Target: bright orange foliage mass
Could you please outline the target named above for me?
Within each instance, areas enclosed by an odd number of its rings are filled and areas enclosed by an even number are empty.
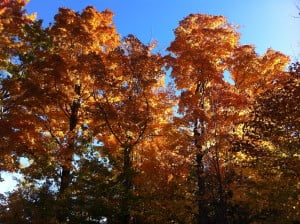
[[[192,14],[183,19],[175,31],[175,39],[167,49],[170,54],[165,56],[153,52],[155,42],[145,45],[134,36],[130,35],[121,39],[113,22],[113,13],[108,10],[101,12],[92,7],[85,8],[81,13],[62,7],[54,19],[54,24],[44,27],[23,9],[28,1],[16,0],[5,0],[0,3],[0,159],[1,171],[19,171],[24,177],[17,189],[0,200],[0,223],[99,223],[105,219],[108,223],[229,223],[261,223],[297,223],[300,214],[297,210],[299,195],[299,185],[295,179],[299,173],[299,124],[299,64],[295,64],[289,72],[285,70],[290,58],[270,48],[263,56],[258,56],[252,45],[240,45],[237,27],[227,22],[226,17],[197,14]],[[279,189],[274,188],[273,183],[279,184],[282,179],[290,184]],[[271,198],[276,194],[279,202],[284,204],[284,210]],[[229,83],[224,77],[225,73],[230,73],[233,83]],[[20,165],[20,158],[27,158],[28,164]]]

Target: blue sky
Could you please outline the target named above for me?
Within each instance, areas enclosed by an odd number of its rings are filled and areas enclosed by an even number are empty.
[[[165,49],[174,38],[173,31],[177,26],[179,21],[191,13],[202,13],[216,15],[223,15],[227,17],[229,22],[240,26],[241,40],[241,44],[255,44],[258,53],[262,54],[269,47],[282,52],[294,58],[300,58],[300,19],[295,18],[298,13],[296,5],[300,5],[300,0],[194,0],[42,0],[31,0],[27,8],[29,12],[37,12],[39,18],[44,20],[44,26],[53,21],[53,17],[57,12],[58,8],[62,6],[80,11],[85,7],[89,5],[95,6],[97,10],[102,11],[109,7],[115,14],[114,20],[119,33],[123,36],[130,34],[134,34],[145,43],[154,39],[158,41],[158,50],[164,52]]]
[[[158,40],[158,51],[163,53],[173,39],[173,31],[177,26],[179,21],[191,13],[202,13],[216,15],[223,15],[227,17],[229,22],[240,26],[241,40],[241,44],[254,44],[258,53],[261,54],[265,52],[267,48],[272,48],[280,51],[290,56],[293,60],[300,59],[300,18],[295,18],[298,13],[296,5],[300,5],[300,0],[196,0],[31,0],[26,9],[31,13],[37,11],[38,18],[44,20],[44,25],[48,25],[53,19],[59,8],[63,6],[79,11],[89,5],[93,5],[97,10],[102,11],[108,8],[112,10],[115,14],[114,21],[120,34],[125,37],[128,34],[134,34],[145,43],[155,40]],[[6,181],[0,183],[0,193],[11,190],[15,183],[11,175],[7,173],[3,175]]]

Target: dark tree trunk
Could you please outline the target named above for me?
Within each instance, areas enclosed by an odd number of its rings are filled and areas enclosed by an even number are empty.
[[[217,179],[218,177],[218,195],[217,210],[217,223],[220,224],[227,224],[226,208],[227,208],[226,204],[226,199],[224,193],[224,189],[222,181],[222,176],[221,178],[220,170],[218,170]]]
[[[219,150],[220,150],[219,146],[219,142],[217,142],[215,146],[215,166],[217,182],[218,186],[217,187],[218,189],[216,203],[216,220],[218,224],[227,224],[227,217],[226,213],[227,207],[226,196],[225,198],[224,189],[223,180],[220,167],[220,163]],[[215,137],[217,140],[217,135],[215,131]]]
[[[203,157],[204,155],[199,153],[196,157],[197,169],[197,198],[198,212],[197,223],[200,224],[207,224],[209,223],[208,218],[208,214],[207,207],[206,203],[208,202],[204,199],[206,191],[205,190],[205,177],[203,161]]]
[[[129,224],[130,222],[131,217],[130,214],[130,204],[132,189],[132,172],[131,153],[131,147],[124,147],[124,151],[123,171],[123,181],[124,193],[122,201],[122,215],[121,220],[122,224]]]
[[[66,195],[65,194],[67,189],[70,185],[72,181],[71,168],[72,158],[74,153],[75,139],[72,137],[69,141],[68,145],[67,150],[63,156],[65,159],[64,164],[62,164],[61,169],[61,180],[58,195],[59,202],[60,204],[58,208],[57,215],[57,220],[61,223],[66,223],[68,215],[67,209],[68,207],[68,199]],[[72,133],[76,127],[78,123],[78,112],[80,108],[80,102],[79,98],[74,100],[73,100],[72,104],[70,108],[69,127],[69,132]],[[80,96],[80,85],[75,85],[74,88],[75,93],[79,96]]]
[[[227,224],[226,209],[226,204],[224,199],[223,196],[220,196],[217,211],[217,223],[220,224]]]
[[[62,194],[65,192],[69,185],[71,181],[71,172],[69,167],[64,165],[62,166],[61,179],[60,188],[59,193]]]
[[[58,222],[62,224],[67,222],[68,212],[68,202],[67,198],[65,194],[68,187],[72,179],[71,174],[70,168],[67,166],[62,166],[61,177],[61,181],[58,196],[59,203],[57,209],[58,209],[56,213]]]
[[[205,192],[206,194],[205,185],[205,174],[203,158],[205,154],[202,150],[201,138],[205,131],[204,123],[204,119],[199,120],[199,118],[197,118],[194,123],[194,127],[193,131],[194,135],[194,142],[197,152],[196,156],[197,178],[197,194],[196,192],[198,210],[197,219],[197,224],[209,224],[207,205],[207,201],[205,198]],[[204,96],[206,83],[198,83],[195,91],[195,95],[199,95],[200,96],[199,107],[204,110],[205,109],[204,102]]]

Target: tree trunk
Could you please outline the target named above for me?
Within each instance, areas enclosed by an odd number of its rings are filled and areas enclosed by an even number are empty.
[[[72,159],[74,152],[75,140],[73,136],[70,137],[68,145],[67,150],[63,156],[65,157],[65,161],[63,161],[61,174],[61,180],[58,195],[59,202],[60,204],[58,208],[57,215],[57,220],[61,223],[65,223],[67,222],[68,212],[67,210],[68,206],[68,199],[66,195],[65,194],[67,189],[71,183],[72,182],[71,167],[72,163]],[[78,113],[80,106],[80,102],[79,98],[74,100],[73,101],[71,107],[69,121],[69,132],[72,133],[76,127],[78,123]],[[80,95],[80,85],[75,85],[74,90],[79,97]]]
[[[218,196],[219,201],[217,203],[217,223],[220,224],[227,224],[226,211],[226,198],[224,196],[224,191],[221,174],[220,175],[220,171],[218,168],[218,175],[217,173],[218,183]],[[219,167],[219,164],[218,165]]]
[[[203,160],[202,160],[204,155],[200,153],[199,152],[196,156],[197,170],[197,198],[198,212],[197,223],[200,224],[208,224],[208,218],[207,214],[208,214],[206,202],[205,197],[204,199],[206,191],[205,190],[205,176],[204,169]]]
[[[69,185],[71,181],[71,172],[69,167],[64,165],[62,166],[61,179],[60,188],[59,193],[62,194],[63,194]]]
[[[200,139],[204,133],[205,132],[204,121],[200,121],[197,117],[194,123],[194,125],[193,134],[194,132],[194,143],[197,150],[196,158],[197,176],[197,193],[196,193],[198,209],[197,219],[197,223],[200,224],[207,224],[209,223],[208,216],[207,204],[207,200],[205,200],[205,192],[206,194],[205,185],[205,174],[204,167],[203,158],[205,154],[206,153],[202,152],[202,147]],[[206,83],[198,83],[195,91],[195,95],[200,95],[199,107],[203,110],[205,109],[204,102],[204,96]]]
[[[123,172],[123,181],[124,193],[122,201],[122,206],[121,204],[122,210],[122,215],[121,220],[122,224],[129,224],[130,222],[131,217],[130,214],[130,202],[132,190],[132,171],[131,154],[131,147],[124,147],[124,151]]]
[[[217,141],[215,147],[215,165],[216,175],[218,186],[218,190],[216,202],[216,219],[218,224],[227,224],[226,211],[226,204],[227,206],[226,199],[224,193],[223,179],[221,173],[219,152],[220,148],[219,147],[219,141]],[[215,139],[217,139],[217,136],[216,131],[215,131]],[[215,124],[215,130],[216,130],[216,126]]]
[[[58,201],[59,205],[57,209],[58,209],[56,213],[57,213],[57,217],[58,223],[60,223],[62,224],[67,222],[68,212],[67,210],[68,206],[68,201],[66,197],[65,193],[72,179],[71,174],[70,168],[67,166],[62,166],[61,179],[61,181],[58,196]]]

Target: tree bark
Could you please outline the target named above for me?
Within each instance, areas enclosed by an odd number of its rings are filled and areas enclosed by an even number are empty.
[[[73,136],[71,136],[71,139],[69,139],[66,155],[62,155],[65,157],[65,160],[61,167],[62,171],[61,172],[61,180],[59,188],[58,197],[60,204],[59,208],[57,212],[57,220],[61,223],[66,223],[67,219],[68,213],[66,210],[68,201],[65,194],[67,189],[70,185],[72,181],[71,168],[72,159],[74,152],[75,141]],[[78,123],[78,113],[80,106],[80,102],[79,98],[80,94],[80,85],[75,85],[74,88],[75,93],[78,95],[78,99],[73,100],[72,105],[71,103],[69,122],[69,132],[72,133],[76,127]]]
[[[220,224],[227,224],[226,209],[227,208],[226,204],[226,199],[224,196],[224,189],[222,181],[222,178],[220,173],[220,169],[219,168],[217,172],[218,186],[218,195],[217,210],[217,223]],[[219,166],[219,163],[216,165]]]
[[[208,214],[207,208],[206,201],[204,197],[206,192],[205,189],[205,177],[203,161],[203,157],[204,155],[200,153],[199,152],[196,156],[197,172],[197,198],[198,212],[197,223],[200,224],[208,224],[208,217],[207,212]]]
[[[122,206],[121,204],[122,210],[122,216],[121,218],[122,224],[129,224],[131,219],[130,210],[130,202],[132,190],[132,172],[131,153],[131,148],[130,146],[126,146],[125,148],[124,146],[123,157],[124,155],[123,162],[123,181],[124,193],[122,201]]]
[[[203,121],[199,121],[198,117],[195,119],[193,132],[194,136],[194,142],[197,152],[196,156],[197,178],[197,194],[196,192],[198,210],[197,219],[197,224],[208,224],[209,222],[208,218],[207,201],[204,197],[206,192],[205,187],[205,172],[204,167],[203,158],[205,154],[202,150],[202,146],[199,140],[202,136],[204,132],[205,128],[204,129]],[[199,95],[200,96],[199,107],[204,110],[204,101],[205,83],[198,83],[195,91],[195,95]]]
[[[67,209],[68,207],[67,203],[68,203],[65,193],[72,179],[71,175],[71,171],[69,167],[63,165],[62,168],[61,177],[61,181],[58,196],[59,204],[57,213],[57,217],[58,223],[60,223],[62,224],[67,222],[68,213]]]

